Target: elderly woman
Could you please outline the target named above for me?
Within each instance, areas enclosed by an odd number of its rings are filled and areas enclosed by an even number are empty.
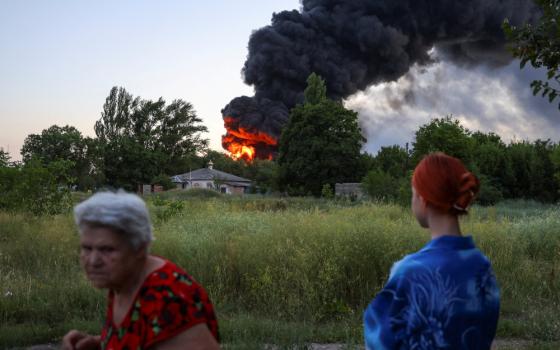
[[[62,346],[64,350],[112,349],[219,349],[217,323],[213,308],[206,292],[189,274],[168,260],[149,254],[149,247],[153,238],[149,216],[145,203],[138,196],[121,191],[116,193],[108,192],[99,192],[75,207],[74,212],[80,235],[80,261],[87,277],[96,288],[108,289],[106,320],[100,336],[95,336],[72,330],[64,336]]]
[[[429,230],[432,240],[418,252],[408,255],[394,265],[387,283],[365,311],[364,318],[366,349],[448,349],[477,350],[490,349],[496,330],[499,311],[499,290],[489,261],[476,247],[471,236],[463,236],[460,227],[458,217],[467,213],[468,207],[479,190],[479,183],[476,177],[466,169],[460,160],[441,153],[434,153],[425,157],[415,169],[412,180],[412,210],[420,226]]]

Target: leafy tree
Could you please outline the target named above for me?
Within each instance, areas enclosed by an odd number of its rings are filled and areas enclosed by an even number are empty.
[[[537,140],[533,143],[534,151],[534,157],[530,165],[531,173],[532,177],[531,182],[531,197],[544,202],[552,202],[558,200],[558,186],[554,178],[554,166],[551,157],[554,147],[550,140]]]
[[[526,141],[513,143],[507,149],[510,159],[515,180],[510,189],[512,198],[520,198],[533,199],[541,201],[554,201],[557,197],[558,187],[554,179],[554,166],[551,160],[551,155],[553,148],[549,141],[538,140],[533,144]]]
[[[82,134],[74,127],[66,125],[62,127],[55,125],[43,130],[40,134],[31,134],[27,136],[21,150],[21,154],[24,162],[28,162],[33,158],[37,158],[46,164],[61,159],[76,161],[83,159],[84,150],[85,146],[83,140]]]
[[[320,103],[326,99],[327,94],[327,90],[325,82],[320,76],[315,73],[312,73],[307,80],[308,85],[304,91],[304,95],[305,103],[314,105]]]
[[[506,18],[503,24],[503,28],[506,35],[510,42],[510,50],[514,56],[520,59],[520,67],[522,68],[529,62],[533,67],[537,68],[544,67],[547,71],[547,80],[536,80],[531,83],[534,95],[541,93],[543,97],[547,97],[551,103],[560,93],[559,87],[560,81],[560,73],[559,69],[560,61],[560,0],[534,0],[542,9],[542,16],[536,24],[527,23],[520,27],[512,26]]]
[[[176,188],[176,187],[175,183],[173,183],[170,177],[164,174],[160,174],[152,179],[151,184],[154,185],[158,185],[162,186],[164,190],[168,190]]]
[[[433,119],[428,123],[421,126],[415,135],[415,141],[413,144],[413,158],[415,165],[421,160],[423,156],[429,153],[440,151],[460,159],[469,167],[471,164],[473,143],[470,135],[470,131],[463,127],[458,120],[449,115],[444,118],[437,118]]]
[[[68,185],[77,183],[81,185],[80,180],[85,180],[90,174],[93,164],[93,160],[89,157],[88,146],[92,146],[92,139],[83,137],[81,133],[74,127],[66,125],[62,127],[54,125],[46,129],[42,130],[41,134],[31,134],[27,136],[22,147],[21,153],[24,164],[32,160],[30,159],[38,159],[47,166],[52,163],[60,161],[71,162],[72,164],[67,163],[69,173],[72,180]]]
[[[16,211],[24,211],[36,215],[49,215],[61,213],[70,209],[72,204],[68,189],[66,185],[71,179],[69,172],[72,162],[63,160],[54,161],[46,165],[42,164],[41,160],[37,158],[31,158],[23,166],[7,167],[0,168],[0,209]]]
[[[292,194],[304,195],[309,193],[320,197],[323,185],[328,184],[332,186],[337,182],[350,182],[358,180],[355,170],[361,165],[360,149],[365,140],[358,125],[356,112],[345,109],[341,103],[327,99],[324,81],[318,75],[311,75],[308,79],[308,87],[305,91],[305,103],[292,109],[288,123],[284,129],[279,141],[279,154],[277,159],[279,167],[279,183],[280,187]]]
[[[375,158],[376,164],[382,171],[389,174],[394,178],[400,178],[406,175],[410,167],[410,155],[406,149],[398,145],[392,145],[394,146],[383,147],[379,150]]]
[[[95,123],[95,131],[99,141],[103,161],[102,166],[107,182],[112,185],[132,189],[139,183],[149,183],[152,178],[160,173],[173,174],[185,171],[182,167],[185,157],[205,150],[209,141],[202,137],[201,133],[207,132],[207,128],[199,123],[203,121],[197,116],[191,104],[181,100],[175,100],[168,104],[160,97],[157,101],[143,100],[139,96],[135,98],[123,88],[113,87],[104,105],[100,120]]]
[[[360,166],[357,170],[358,175],[359,173],[359,178],[362,178],[371,170],[378,167],[376,157],[366,152],[365,152],[360,155],[361,160],[360,162]]]
[[[474,165],[472,169],[481,180],[481,192],[478,197],[480,204],[493,204],[500,200],[503,196],[509,196],[509,188],[515,181],[510,159],[509,159],[506,147],[499,135],[492,133],[486,134],[478,131],[472,134],[472,138],[474,143],[473,150],[473,161]]]
[[[0,167],[6,167],[9,165],[10,161],[10,155],[2,149],[0,149]]]
[[[557,144],[553,146],[553,147],[550,154],[550,159],[553,166],[554,172],[553,176],[556,183],[557,188],[560,188],[560,144]],[[560,193],[557,194],[560,195]]]
[[[497,185],[495,180],[483,174],[478,176],[480,183],[480,191],[476,198],[477,203],[484,205],[493,205],[501,201],[504,197],[499,185]]]
[[[276,162],[268,160],[255,159],[251,162],[246,164],[246,165],[243,177],[252,180],[256,188],[262,193],[270,192],[276,189],[277,185],[276,180],[278,171],[278,167]]]
[[[396,179],[388,173],[383,171],[379,169],[374,169],[367,174],[362,181],[362,185],[370,197],[370,198],[378,200],[387,201],[393,201],[398,198],[399,194],[399,184],[397,179]]]
[[[242,177],[245,177],[245,170],[246,164],[244,160],[235,160],[225,154],[226,153],[210,150],[206,154],[202,159],[202,163],[198,168],[206,166],[210,161],[212,161],[214,169]],[[193,168],[194,171],[197,168]]]

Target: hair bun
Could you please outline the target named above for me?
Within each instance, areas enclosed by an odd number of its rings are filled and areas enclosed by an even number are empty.
[[[454,209],[461,211],[466,211],[468,207],[472,202],[478,193],[480,187],[480,183],[476,176],[470,172],[466,172],[461,176],[458,193],[458,197],[453,206]]]
[[[479,182],[475,175],[468,171],[462,162],[458,159],[440,152],[437,152],[426,155],[415,168],[412,179],[412,184],[418,194],[424,198],[424,200],[439,211],[456,215],[466,214],[468,206],[473,200],[479,190]]]

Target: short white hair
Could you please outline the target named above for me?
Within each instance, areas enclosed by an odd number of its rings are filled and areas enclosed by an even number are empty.
[[[99,192],[74,207],[74,215],[76,224],[81,235],[84,227],[99,226],[105,226],[123,234],[134,249],[139,249],[142,245],[150,243],[153,239],[152,227],[148,210],[144,201],[138,196],[131,193],[126,193],[123,189],[116,192]]]

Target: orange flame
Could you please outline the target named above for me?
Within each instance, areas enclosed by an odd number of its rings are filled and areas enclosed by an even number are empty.
[[[261,151],[257,157],[272,160],[273,156],[262,152],[263,148],[267,148],[276,146],[278,142],[276,138],[262,131],[251,131],[237,125],[235,119],[230,117],[224,117],[224,125],[227,131],[226,135],[222,136],[222,144],[227,151],[229,152],[231,157],[236,160],[243,159],[247,161],[253,161],[257,155],[257,149],[258,147]]]
[[[235,160],[244,159],[250,161],[254,160],[255,154],[255,148],[251,146],[247,146],[236,143],[233,143],[228,147],[228,151],[230,152],[231,157]]]

